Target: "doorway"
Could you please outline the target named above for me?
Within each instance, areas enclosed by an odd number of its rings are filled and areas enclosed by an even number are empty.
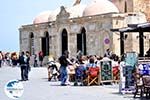
[[[80,50],[82,50],[80,51],[84,54],[82,55],[86,55],[86,32],[85,28],[82,28],[81,33],[77,34],[77,51]]]
[[[42,46],[43,55],[46,56],[50,55],[49,54],[49,33],[47,32],[45,32],[45,37],[43,37],[41,38]]]
[[[30,55],[34,55],[34,36],[33,32],[31,32],[29,37],[30,41],[29,39],[30,45],[29,43],[30,47]]]
[[[63,29],[61,36],[62,41],[61,39],[62,47],[62,54],[67,50],[68,52],[68,35],[66,29]]]

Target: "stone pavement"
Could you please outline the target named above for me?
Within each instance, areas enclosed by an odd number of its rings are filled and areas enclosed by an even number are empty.
[[[59,86],[60,82],[48,82],[47,79],[47,69],[45,68],[32,68],[30,73],[29,76],[29,81],[26,81],[22,82],[24,86],[24,90],[23,95],[17,100],[133,100],[133,96],[132,94],[128,95],[122,95],[118,93],[118,88],[119,86],[117,84],[113,85],[94,86],[72,86],[74,85],[66,86]],[[13,67],[3,66],[4,67],[0,68],[0,100],[10,100],[12,99],[8,98],[4,92],[4,87],[6,83],[10,80],[16,79],[20,79],[20,68],[16,67],[12,68]],[[141,100],[138,98],[136,98],[136,100]]]

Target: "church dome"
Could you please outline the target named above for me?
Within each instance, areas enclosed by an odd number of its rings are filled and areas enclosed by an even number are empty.
[[[82,17],[83,12],[86,6],[84,5],[78,4],[80,5],[76,5],[72,7],[65,8],[68,13],[70,14],[70,17],[68,18]],[[60,8],[55,9],[57,10],[52,11],[50,15],[49,16],[48,21],[55,21],[56,20],[56,16],[59,14],[60,10]]]
[[[48,17],[48,21],[55,21],[56,19],[57,14],[60,12],[60,9],[58,8],[53,11],[51,13]]]
[[[59,14],[60,10],[60,8],[55,9],[57,10],[51,11],[46,11],[41,13],[37,16],[35,18],[33,22],[33,24],[42,23],[50,21],[55,21],[56,20],[56,16]],[[69,18],[82,17],[83,12],[86,6],[87,5],[83,5],[79,4],[78,5],[74,5],[76,6],[66,8],[66,10],[70,15],[70,17]]]
[[[68,13],[69,11],[70,14],[70,18],[81,17],[82,17],[83,12],[86,7],[86,5],[79,4],[77,5],[76,5],[72,7],[66,9]]]
[[[51,13],[51,11],[45,11],[36,16],[33,22],[33,24],[44,23],[44,22],[48,22],[48,19]]]
[[[119,12],[118,8],[111,2],[107,0],[94,0],[92,3],[87,6],[83,12],[83,16],[87,16],[96,15],[108,13],[115,12]]]

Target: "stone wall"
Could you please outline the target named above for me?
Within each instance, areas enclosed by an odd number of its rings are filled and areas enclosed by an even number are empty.
[[[70,19],[63,19],[62,23],[61,20],[54,22],[49,22],[44,24],[30,25],[26,25],[21,28],[20,29],[20,50],[22,51],[26,50],[30,50],[29,35],[32,32],[34,35],[34,48],[36,55],[41,49],[41,37],[44,37],[44,33],[47,32],[49,33],[49,43],[50,47],[49,49],[49,53],[57,58],[61,55],[61,38],[62,30],[65,29],[67,30],[68,38],[68,49],[70,53],[70,56],[76,56],[77,46],[77,34],[81,33],[81,29],[84,28],[85,28],[86,32],[86,38],[87,54],[89,55],[93,54],[94,55],[99,55],[103,56],[106,49],[108,48],[112,48],[111,46],[113,39],[112,41],[112,36],[110,30],[111,27],[112,29],[112,21],[111,14],[105,14],[107,15],[102,15],[87,17],[78,18]],[[105,37],[109,38],[110,42],[105,47],[104,42],[104,37]]]
[[[120,12],[125,13],[123,12],[140,12],[145,14],[148,21],[150,21],[150,11],[149,13],[150,7],[150,0],[112,0],[112,2],[116,5]],[[126,8],[126,11],[125,10]]]
[[[145,14],[148,21],[150,21],[150,11],[149,13],[150,9],[150,0],[134,0],[134,6],[133,7],[135,12],[139,12],[139,11]]]

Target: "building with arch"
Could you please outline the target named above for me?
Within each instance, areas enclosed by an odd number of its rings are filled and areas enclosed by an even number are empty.
[[[127,9],[128,2],[132,1],[133,0],[94,0],[93,2],[88,5],[86,5],[78,4],[74,6],[69,8],[62,6],[60,8],[53,11],[49,11],[43,12],[36,16],[33,22],[33,24],[27,25],[23,25],[19,28],[20,36],[20,51],[30,51],[32,56],[32,54],[38,54],[39,51],[43,51],[45,56],[45,60],[46,60],[48,55],[52,55],[56,58],[57,58],[62,55],[62,53],[66,50],[68,50],[70,54],[68,55],[71,57],[75,57],[76,55],[77,50],[81,50],[82,51],[84,55],[96,55],[103,56],[105,52],[106,49],[110,48],[115,54],[120,55],[120,44],[119,42],[120,36],[118,32],[113,32],[109,30],[112,29],[124,27],[126,27],[130,24],[135,24],[147,22],[147,20],[144,13],[143,14],[140,10],[138,11],[131,11]],[[138,43],[138,34],[128,34],[128,38],[125,39],[125,50],[126,52],[130,51],[134,51],[139,52]],[[119,2],[121,5],[123,1],[125,2],[124,10],[118,6]],[[149,47],[145,47],[146,50]],[[149,40],[145,40],[145,42],[147,41]],[[135,1],[134,4],[136,3]]]

